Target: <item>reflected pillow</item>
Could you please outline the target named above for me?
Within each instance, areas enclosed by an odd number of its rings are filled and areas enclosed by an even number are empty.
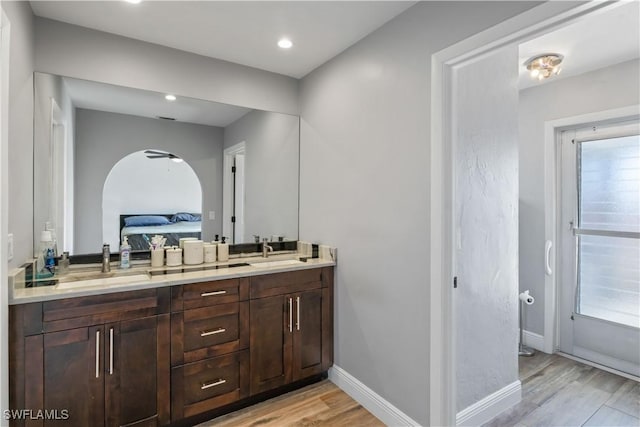
[[[163,216],[153,215],[143,215],[139,216],[135,216],[124,218],[125,226],[154,226],[170,224],[169,219]]]
[[[201,215],[199,214],[183,213],[176,213],[171,219],[172,224],[173,223],[180,222],[194,222],[201,221]]]

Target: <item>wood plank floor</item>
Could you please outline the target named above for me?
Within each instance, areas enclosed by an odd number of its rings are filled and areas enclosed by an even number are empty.
[[[558,355],[553,355],[537,352],[535,356],[528,358],[520,357],[520,378],[523,389],[521,402],[484,425],[484,427],[499,427],[510,426],[523,427],[546,426],[597,426],[601,427],[624,426],[640,427],[640,383],[572,360]]]
[[[199,425],[198,427],[204,427],[275,426],[279,427],[292,426],[303,426],[370,427],[383,426],[385,425],[345,393],[328,380],[324,380],[301,389],[217,418]]]

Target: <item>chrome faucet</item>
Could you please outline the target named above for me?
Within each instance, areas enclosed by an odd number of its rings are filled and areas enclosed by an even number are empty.
[[[268,239],[266,238],[263,239],[262,256],[267,259],[269,251],[270,252],[273,252],[273,247],[269,245],[267,245]]]
[[[110,245],[105,243],[104,245],[103,243],[102,254],[102,272],[105,273],[110,272]]]

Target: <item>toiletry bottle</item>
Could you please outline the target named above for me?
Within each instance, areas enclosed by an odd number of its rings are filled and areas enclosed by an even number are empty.
[[[124,236],[124,239],[120,247],[120,267],[124,269],[129,268],[130,268],[130,256],[131,246],[129,245],[127,236]]]
[[[38,254],[38,272],[46,274],[53,274],[55,271],[55,255],[51,233],[49,230],[46,230],[41,232],[40,246]]]
[[[69,267],[70,263],[69,256],[69,252],[65,251],[62,255],[59,261],[58,266],[58,271],[60,274],[64,274],[68,272]]]
[[[224,262],[229,260],[229,246],[226,242],[225,244],[226,239],[227,238],[223,236],[221,242],[217,247],[217,251],[218,261],[220,261]]]

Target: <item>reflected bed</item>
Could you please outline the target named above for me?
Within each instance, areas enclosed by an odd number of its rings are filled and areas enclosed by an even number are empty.
[[[170,222],[177,214],[134,214],[120,215],[120,241],[122,242],[126,235],[133,251],[142,250],[149,250],[149,242],[154,235],[161,235],[167,239],[165,246],[178,246],[180,238],[188,237],[201,238],[202,224],[200,220],[182,221]],[[167,219],[166,223],[162,224],[152,223],[148,225],[138,225],[138,222],[132,222],[136,225],[127,225],[131,218],[137,219],[150,216],[157,217],[163,217]],[[199,214],[191,214],[199,217]]]

